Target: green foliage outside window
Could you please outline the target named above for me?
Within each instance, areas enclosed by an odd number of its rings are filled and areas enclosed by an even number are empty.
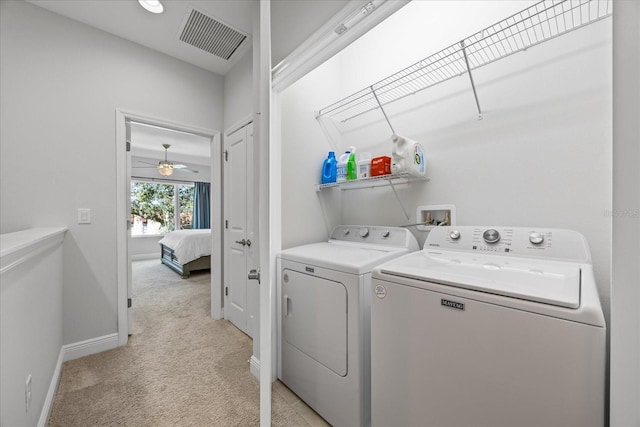
[[[180,229],[192,229],[193,210],[194,186],[178,185],[179,199],[180,223]]]
[[[189,185],[168,184],[164,184],[136,181],[132,181],[131,186],[131,220],[133,224],[142,223],[143,231],[147,224],[159,224],[159,233],[164,234],[175,229],[176,208],[175,203],[174,192],[176,188],[178,190],[180,229],[192,229],[193,200],[194,187]]]

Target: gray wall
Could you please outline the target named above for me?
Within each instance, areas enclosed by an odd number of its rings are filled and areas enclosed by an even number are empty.
[[[252,103],[253,101],[253,49],[249,49],[244,55],[225,76],[224,81],[224,132],[253,113]]]
[[[20,1],[1,1],[0,14],[1,167],[0,232],[5,233],[35,226],[69,226],[64,246],[63,337],[65,345],[117,332],[116,232],[116,178],[115,111],[119,108],[136,113],[200,127],[223,130],[223,80],[220,76]],[[91,208],[92,224],[77,225],[77,208]]]

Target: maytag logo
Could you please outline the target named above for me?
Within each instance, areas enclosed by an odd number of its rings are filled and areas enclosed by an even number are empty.
[[[444,299],[441,299],[441,305],[444,306],[454,309],[464,311],[464,303],[457,302]]]

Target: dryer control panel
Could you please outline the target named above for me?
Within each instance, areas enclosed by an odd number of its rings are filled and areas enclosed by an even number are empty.
[[[334,228],[329,239],[331,241],[340,241],[398,247],[407,248],[413,250],[418,250],[418,245],[416,239],[408,229],[400,227],[394,227],[359,225],[341,225]]]
[[[590,254],[586,240],[581,234],[571,230],[529,227],[467,226],[450,226],[448,227],[437,227],[432,230],[425,241],[424,250],[430,250],[439,249],[481,253],[485,254],[522,256],[590,262]]]

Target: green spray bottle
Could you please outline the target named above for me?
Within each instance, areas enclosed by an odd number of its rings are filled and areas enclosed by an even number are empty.
[[[346,179],[349,180],[356,180],[358,175],[358,168],[356,160],[355,147],[350,147],[354,149],[352,150],[351,151],[347,164],[347,175]]]

